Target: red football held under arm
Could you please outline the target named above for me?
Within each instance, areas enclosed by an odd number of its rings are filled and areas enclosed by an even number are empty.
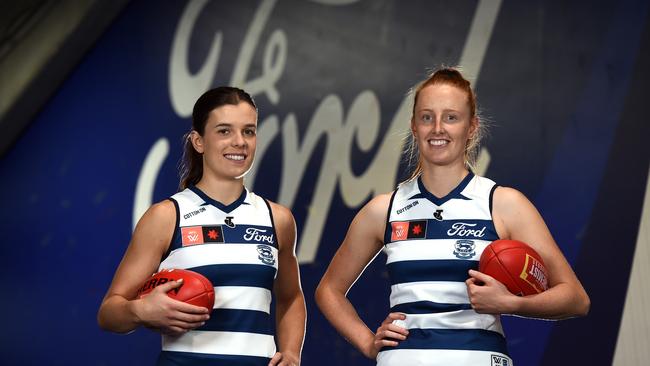
[[[496,279],[505,285],[511,293],[519,296],[523,296],[535,294],[542,292],[548,289],[548,273],[542,259],[536,251],[526,244],[522,242],[514,240],[496,240],[486,247],[481,256],[479,264],[479,271],[489,275]]]
[[[158,286],[168,282],[183,279],[183,284],[167,293],[169,297],[190,304],[198,306],[205,307],[210,310],[213,308],[215,297],[214,288],[211,282],[205,276],[193,271],[181,269],[164,269],[148,278],[138,291],[138,297],[141,298],[146,295]]]

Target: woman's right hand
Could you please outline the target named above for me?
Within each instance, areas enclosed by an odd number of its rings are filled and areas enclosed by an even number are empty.
[[[202,326],[209,318],[210,311],[205,308],[189,304],[170,298],[166,293],[182,285],[182,280],[178,281],[172,281],[158,286],[149,293],[141,298],[133,301],[133,311],[142,325],[159,332],[163,334],[176,336],[181,335],[192,329]]]
[[[372,359],[376,359],[377,354],[383,347],[390,346],[397,346],[400,341],[405,340],[409,333],[407,329],[395,324],[395,320],[405,320],[406,316],[402,313],[390,313],[376,331],[372,348],[369,357]]]

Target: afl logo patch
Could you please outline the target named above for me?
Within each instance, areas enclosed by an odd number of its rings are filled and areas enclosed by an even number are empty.
[[[275,263],[275,258],[273,257],[273,253],[270,246],[261,244],[257,246],[257,250],[259,254],[258,259],[263,263],[269,265],[274,265]]]
[[[462,259],[468,259],[474,257],[476,253],[475,250],[475,244],[473,240],[460,239],[462,240],[457,240],[455,244],[453,253],[457,258]]]

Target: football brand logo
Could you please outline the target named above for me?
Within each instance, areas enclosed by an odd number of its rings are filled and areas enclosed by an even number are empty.
[[[530,284],[538,293],[540,293],[548,289],[546,270],[542,264],[536,259],[527,254],[525,262],[524,267],[520,276],[523,280]]]
[[[155,278],[152,278],[146,281],[140,289],[136,293],[138,297],[144,292],[151,290],[158,286],[166,283],[175,279],[171,277],[163,277],[163,275],[167,273],[171,273],[175,270],[172,267],[171,269],[167,268],[162,270],[156,274],[154,274]],[[172,290],[177,296],[183,285],[183,284],[180,285]]]

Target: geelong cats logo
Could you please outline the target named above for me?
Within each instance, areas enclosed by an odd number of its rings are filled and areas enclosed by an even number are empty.
[[[455,245],[455,249],[453,253],[457,258],[462,259],[468,259],[476,255],[475,248],[475,243],[471,240],[462,239],[456,241]]]
[[[257,246],[257,250],[259,254],[258,259],[262,261],[265,264],[270,265],[274,265],[275,263],[275,257],[274,259],[273,253],[270,246],[262,244],[261,244]]]

